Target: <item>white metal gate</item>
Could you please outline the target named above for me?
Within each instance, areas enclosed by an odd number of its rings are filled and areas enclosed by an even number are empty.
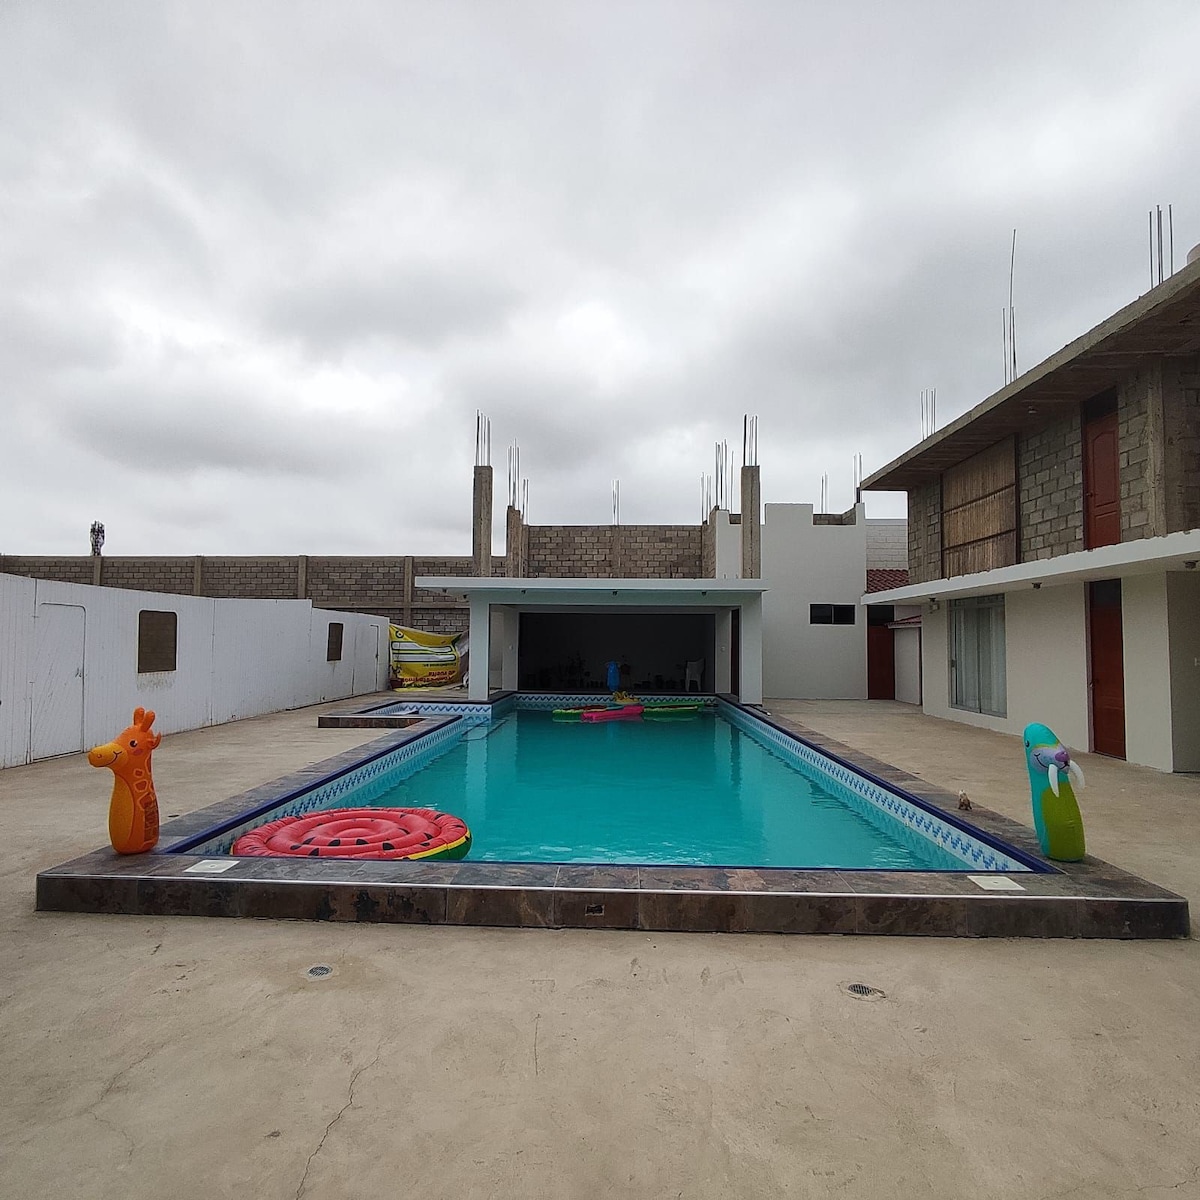
[[[372,625],[356,625],[355,629],[352,686],[352,694],[356,695],[376,691],[378,687],[379,628]]]
[[[80,605],[38,604],[35,620],[30,741],[32,760],[78,752],[83,749],[83,722],[85,611]]]

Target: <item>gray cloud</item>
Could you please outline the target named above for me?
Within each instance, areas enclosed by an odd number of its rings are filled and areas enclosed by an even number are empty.
[[[877,467],[918,438],[920,389],[936,385],[944,421],[978,402],[1001,383],[999,311],[1006,298],[1009,231],[1019,228],[1016,300],[1022,364],[1030,366],[1146,289],[1144,210],[1175,201],[1177,262],[1199,237],[1200,86],[1178,53],[1200,39],[1200,13],[1182,2],[1146,12],[1088,4],[807,6],[763,1],[752,10],[694,0],[640,4],[417,4],[146,6],[116,1],[102,6],[6,6],[0,17],[0,428],[12,465],[0,480],[0,550],[47,553],[85,549],[87,524],[104,518],[112,552],[466,552],[474,409],[490,413],[499,477],[507,441],[521,440],[535,521],[606,521],[610,478],[620,477],[627,520],[693,521],[714,438],[738,439],[742,412],[759,412],[766,500],[813,500],[827,471],[835,505],[849,503],[851,454]]]

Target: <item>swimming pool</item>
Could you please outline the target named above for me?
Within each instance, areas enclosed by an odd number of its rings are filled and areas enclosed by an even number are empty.
[[[270,810],[246,814],[239,824],[190,841],[187,848],[204,853],[228,853],[237,834],[273,818],[335,807],[432,807],[463,817],[472,831],[471,861],[503,863],[588,863],[727,867],[771,867],[930,871],[1029,871],[1020,856],[988,842],[876,780],[868,779],[743,709],[723,703],[690,718],[619,721],[593,725],[560,721],[522,696],[524,704],[479,721],[478,714],[442,726],[399,750],[303,793]]]

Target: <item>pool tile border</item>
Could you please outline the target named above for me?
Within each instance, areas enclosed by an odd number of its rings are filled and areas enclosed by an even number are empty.
[[[188,868],[212,857],[173,849],[236,820],[256,805],[270,807],[292,792],[350,770],[462,719],[458,713],[428,718],[228,800],[163,823],[163,853],[121,857],[106,847],[39,873],[35,887],[40,911],[239,917],[392,923],[695,932],[856,934],[976,937],[1182,938],[1190,934],[1187,900],[1096,858],[1015,874],[1022,892],[982,892],[964,872],[811,870],[442,862],[357,862],[342,860],[241,859],[222,875],[189,874]],[[775,726],[914,796],[952,823],[973,825],[1040,860],[1034,831],[984,808],[972,808],[969,824],[955,816],[956,795],[797,724],[766,716]],[[496,698],[510,711],[515,702],[511,695]]]

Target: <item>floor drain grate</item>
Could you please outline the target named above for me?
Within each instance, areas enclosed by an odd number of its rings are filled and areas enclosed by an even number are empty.
[[[845,984],[845,991],[855,998],[872,1000],[884,998],[885,994],[882,990],[860,982]]]
[[[322,964],[311,966],[306,972],[306,976],[311,979],[319,979],[327,977],[333,973],[333,967]]]

